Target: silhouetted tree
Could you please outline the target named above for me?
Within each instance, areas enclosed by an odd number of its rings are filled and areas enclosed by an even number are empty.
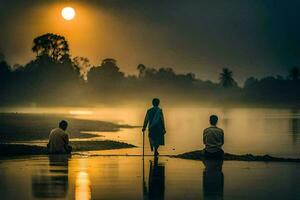
[[[88,77],[89,83],[94,84],[98,86],[111,86],[109,87],[117,86],[120,82],[120,81],[124,79],[124,73],[120,71],[119,67],[117,66],[117,62],[116,60],[111,58],[107,58],[102,61],[101,66],[93,67],[90,70],[88,74]]]
[[[64,37],[62,36],[50,33],[48,33],[37,37],[33,40],[33,45],[32,50],[35,54],[36,52],[37,57],[50,57],[53,61],[58,62],[64,62],[65,60],[69,60],[70,56],[69,55],[69,47],[68,43]]]
[[[11,68],[8,64],[4,59],[4,56],[1,61],[0,59],[0,94],[1,100],[0,104],[3,103],[7,102],[7,99],[9,99],[9,94],[6,92],[9,90],[10,86],[11,77],[12,71],[11,73]]]
[[[140,64],[137,66],[137,71],[138,69],[139,73],[138,77],[140,78],[145,76],[146,66],[144,64]]]
[[[7,77],[8,79],[7,74],[10,72],[11,68],[8,64],[4,59],[4,55],[1,61],[0,59],[0,82],[3,83],[3,81],[7,79]]]
[[[300,76],[300,72],[298,67],[293,67],[290,71],[289,77],[293,80],[299,80]]]
[[[222,72],[220,74],[220,78],[219,76],[220,82],[220,83],[223,87],[227,88],[229,87],[236,86],[237,84],[235,80],[233,78],[233,72],[227,68],[223,68]]]
[[[4,86],[4,85],[9,78],[8,75],[10,72],[10,66],[6,63],[7,62],[3,60],[1,61],[0,62],[0,85],[1,83],[0,87],[3,88]]]
[[[68,43],[63,36],[48,33],[35,38],[32,50],[36,53],[37,58],[29,62],[23,66],[19,65],[10,66],[5,60],[5,57],[0,52],[0,92],[1,98],[0,105],[44,104],[61,105],[85,105],[88,103],[118,102],[124,99],[129,101],[144,98],[143,100],[156,96],[180,102],[192,102],[199,101],[213,103],[222,99],[222,103],[248,103],[268,105],[287,105],[300,106],[300,81],[290,81],[300,79],[300,75],[299,68],[295,67],[290,72],[289,79],[285,79],[279,75],[275,77],[269,76],[259,79],[251,77],[246,80],[243,88],[238,87],[231,70],[224,68],[220,74],[220,83],[215,83],[209,80],[205,81],[196,78],[195,74],[192,73],[182,74],[177,73],[171,68],[166,67],[160,68],[147,67],[141,63],[137,67],[138,75],[129,75],[125,76],[118,66],[116,60],[112,58],[104,59],[99,66],[92,66],[87,58],[81,57],[76,57],[72,60],[70,59]],[[223,90],[220,85],[224,87],[234,87],[231,89]],[[88,82],[82,81],[88,79]]]
[[[246,88],[250,87],[254,85],[258,82],[257,78],[251,77],[250,77],[245,81],[244,86],[244,88]]]
[[[0,76],[1,78],[7,73],[10,71],[10,66],[5,62],[7,61],[0,61]]]
[[[78,70],[79,70],[80,73],[80,77],[84,79],[86,82],[87,80],[87,76],[89,71],[92,67],[92,65],[90,63],[89,59],[84,57],[75,57],[73,60],[74,67]]]

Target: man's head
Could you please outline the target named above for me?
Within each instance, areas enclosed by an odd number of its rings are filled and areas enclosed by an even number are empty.
[[[218,121],[218,117],[215,115],[211,115],[210,118],[210,124],[214,126],[216,125]]]
[[[154,98],[152,101],[152,105],[156,107],[159,106],[160,100],[158,98]]]
[[[68,125],[67,121],[63,120],[59,123],[59,128],[60,128],[65,131],[67,129]]]

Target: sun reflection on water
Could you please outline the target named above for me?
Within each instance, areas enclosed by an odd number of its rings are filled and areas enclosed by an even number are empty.
[[[75,199],[78,200],[90,200],[91,198],[91,184],[89,176],[89,174],[83,171],[81,171],[77,174],[76,178],[75,189]]]
[[[69,114],[74,115],[91,115],[94,113],[92,111],[84,110],[73,110],[69,111]]]

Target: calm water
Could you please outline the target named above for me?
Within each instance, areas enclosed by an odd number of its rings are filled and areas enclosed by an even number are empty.
[[[167,131],[166,138],[166,146],[161,148],[161,154],[176,154],[203,148],[202,139],[202,130],[208,126],[208,117],[213,113],[218,115],[220,119],[219,126],[225,130],[225,143],[224,148],[226,152],[235,153],[272,154],[270,155],[281,156],[300,157],[300,110],[290,109],[268,109],[246,108],[238,108],[224,109],[218,108],[186,107],[166,107],[162,106],[165,114]],[[82,119],[101,120],[114,122],[123,124],[138,125],[142,125],[147,106],[135,108],[131,107],[109,108],[62,108],[40,109],[12,109],[3,111],[11,111],[41,113],[56,113]],[[100,137],[96,139],[112,139],[126,142],[142,147],[142,139],[141,128],[134,129],[124,129],[119,132],[96,133],[106,137]],[[141,148],[134,149],[111,151],[107,151],[108,154],[141,154]],[[150,154],[149,146],[147,140],[146,145],[146,153]]]
[[[274,163],[270,164],[254,162],[229,162],[219,163],[213,162],[207,163],[162,157],[156,161],[147,156],[143,164],[141,157],[110,156],[84,157],[79,156],[67,157],[45,157],[38,157],[0,161],[0,189],[1,199],[74,199],[78,200],[95,199],[168,199],[172,200],[179,199],[239,199],[250,200],[255,199],[260,200],[271,199],[275,200],[284,199],[288,200],[299,199],[300,173],[296,164],[282,163]]]
[[[118,150],[85,152],[69,157],[29,157],[6,160],[0,160],[0,189],[1,199],[76,199],[80,200],[91,199],[184,199],[226,199],[261,200],[270,199],[277,200],[281,199],[292,200],[300,199],[300,175],[299,164],[289,163],[239,162],[235,161],[222,163],[193,161],[170,158],[161,156],[157,162],[150,157],[146,157],[143,164],[141,157],[137,156],[90,156],[94,155],[113,154],[121,155],[125,154],[140,155],[142,151],[142,140],[141,127],[131,129],[123,129],[118,132],[95,132],[100,136],[92,139],[109,139],[127,142],[139,146],[138,148]],[[225,130],[225,144],[224,148],[226,152],[241,154],[241,153],[268,154],[282,156],[300,157],[300,111],[284,109],[260,109],[248,108],[224,109],[193,107],[179,108],[163,107],[166,120],[167,133],[166,138],[166,145],[160,149],[162,154],[176,154],[203,148],[202,139],[202,130],[208,126],[208,116],[213,113],[219,115],[220,119],[219,126]],[[111,121],[122,124],[142,125],[146,107],[134,108],[126,108],[62,108],[40,109],[22,109],[4,110],[12,112],[39,113],[59,113],[63,118],[67,116],[82,119]],[[36,143],[45,144],[47,141],[32,141],[28,143]],[[150,154],[148,142],[146,142],[146,154]]]

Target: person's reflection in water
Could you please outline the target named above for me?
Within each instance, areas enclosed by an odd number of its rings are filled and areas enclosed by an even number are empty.
[[[32,186],[33,196],[37,198],[65,198],[68,192],[68,161],[70,157],[70,155],[49,155],[49,170],[41,170],[39,174],[34,175],[32,178]]]
[[[289,128],[292,135],[293,143],[294,145],[297,144],[298,138],[299,138],[300,128],[300,121],[298,117],[299,117],[299,113],[297,109],[292,109],[291,112],[290,122],[289,125],[290,125]]]
[[[203,161],[205,168],[203,172],[203,189],[204,199],[216,199],[220,200],[223,199],[224,181],[224,176],[222,170],[223,160],[222,160],[207,159]]]
[[[148,184],[148,188],[149,186],[148,192],[145,188],[144,191],[144,198],[145,196],[149,197],[146,199],[155,200],[162,200],[164,199],[165,185],[165,168],[164,163],[160,162],[159,164],[158,160],[158,156],[154,159],[154,163],[151,159],[150,164],[150,166]]]

